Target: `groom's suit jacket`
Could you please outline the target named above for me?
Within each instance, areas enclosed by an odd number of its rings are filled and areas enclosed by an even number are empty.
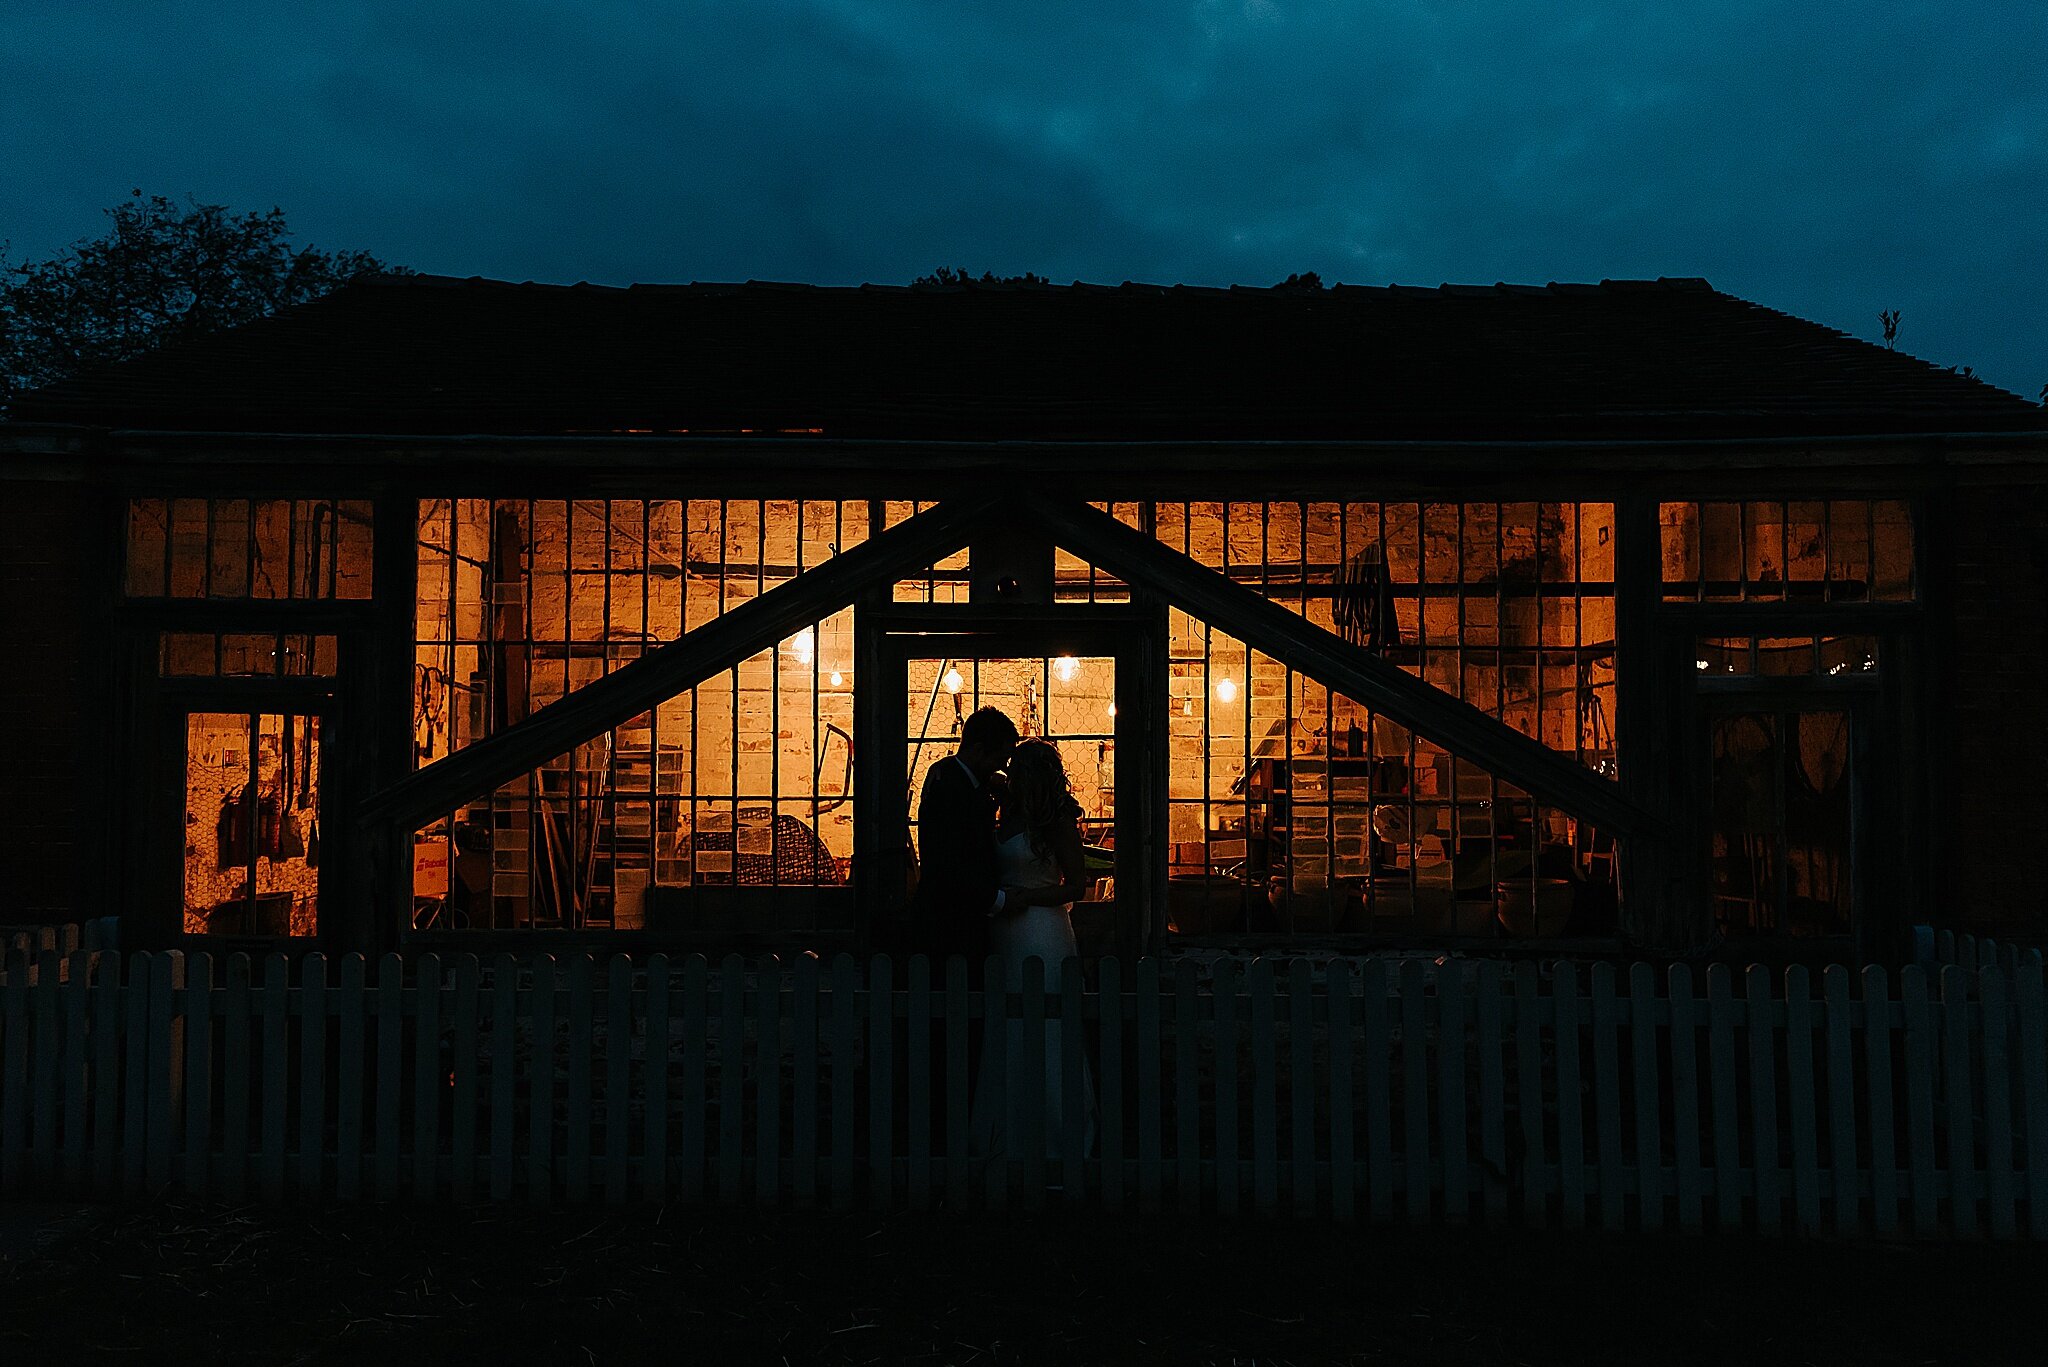
[[[977,785],[962,763],[950,757],[935,764],[927,774],[919,805],[919,879],[911,904],[914,950],[932,957],[936,975],[946,955],[959,954],[967,957],[971,977],[978,975],[989,946],[989,916],[998,888],[995,802],[986,786]]]

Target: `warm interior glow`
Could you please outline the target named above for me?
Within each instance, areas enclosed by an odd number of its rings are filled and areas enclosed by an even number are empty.
[[[789,641],[789,650],[794,659],[802,665],[809,666],[814,663],[816,646],[814,631],[807,627]]]
[[[1218,681],[1216,685],[1216,695],[1219,701],[1224,704],[1229,704],[1235,701],[1238,691],[1237,684],[1229,678],[1225,678]]]
[[[1053,666],[1053,671],[1056,677],[1063,683],[1072,682],[1079,667],[1079,662],[1072,656],[1061,656],[1056,659]]]

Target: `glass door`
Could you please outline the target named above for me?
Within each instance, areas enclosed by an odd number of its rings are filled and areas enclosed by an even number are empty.
[[[932,768],[955,754],[964,720],[980,707],[997,706],[1014,722],[1021,738],[1043,740],[1055,746],[1078,805],[1092,894],[1073,909],[1076,936],[1084,955],[1140,953],[1148,930],[1143,916],[1151,864],[1163,858],[1150,805],[1139,723],[1147,711],[1134,700],[1143,685],[1144,630],[1120,619],[1109,621],[991,623],[981,630],[888,629],[880,637],[884,701],[873,724],[893,735],[874,774],[875,790],[859,819],[873,822],[869,844],[877,870],[870,913],[878,929],[901,923],[918,860],[916,817],[919,794]]]
[[[310,937],[319,932],[323,742],[322,714],[314,711],[214,709],[179,708],[182,840],[181,860],[182,932],[188,935],[271,938]]]
[[[1727,939],[1849,937],[1863,908],[1858,876],[1862,785],[1867,781],[1860,709],[1844,699],[1719,698],[1707,714],[1708,852],[1716,929]]]
[[[1097,876],[1093,901],[1114,901],[1116,663],[1114,657],[1063,655],[1031,658],[960,658],[945,654],[907,657],[907,821],[915,844],[917,798],[932,767],[955,753],[964,719],[982,707],[996,706],[1015,722],[1021,739],[1046,740],[1058,750],[1074,797],[1082,809],[1081,828],[1091,872]]]

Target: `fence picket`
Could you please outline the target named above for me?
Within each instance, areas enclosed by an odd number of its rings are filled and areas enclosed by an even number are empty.
[[[0,1059],[0,1192],[11,1194],[24,1190],[27,1184],[31,1118],[29,1075],[30,1044],[29,975],[26,952],[9,947],[6,953],[4,978],[0,978],[0,999],[4,999],[4,1014],[0,1014],[0,1046],[4,1046],[4,1059]]]
[[[364,1159],[363,1132],[365,1073],[366,962],[362,955],[350,952],[341,959],[336,999],[338,1044],[335,1179],[337,1195],[344,1201],[358,1199],[362,1190]],[[507,1193],[493,1192],[500,1200]]]
[[[1803,964],[1789,966],[1784,977],[1786,1025],[1787,1113],[1786,1124],[1790,1140],[1795,1228],[1802,1234],[1818,1233],[1820,1187],[1818,1161],[1818,1125],[1815,1101],[1813,1006],[1808,972]]]
[[[147,1191],[147,1114],[152,1073],[150,1065],[150,1014],[155,955],[139,952],[130,955],[124,985],[125,1009],[123,1082],[121,1187],[125,1194],[137,1195]],[[12,1079],[0,1101],[0,1145],[13,1145],[18,1126],[14,1120],[5,1120],[7,1105],[20,1106],[26,1097],[25,1072],[26,1031],[10,1024],[8,1035],[8,1077]],[[6,984],[10,1012],[14,1009],[12,992],[18,990],[25,1010],[25,972],[9,971]],[[23,1078],[13,1077],[13,1049],[21,1049]],[[7,1153],[20,1155],[20,1150],[8,1148]],[[3,1184],[11,1189],[14,1184],[10,1179]]]
[[[1984,1186],[1989,1232],[1995,1239],[2010,1240],[2016,1233],[2013,1135],[2009,1063],[2007,991],[2011,970],[2002,963],[1984,965],[1979,974],[1979,988],[1986,1165]]]
[[[1086,1160],[1094,1098],[1089,1089],[1090,1076],[1084,1062],[1088,1031],[1083,1009],[1085,981],[1079,959],[1069,955],[1061,966],[1059,1006],[1060,1024],[1057,1033],[1060,1042],[1061,1122],[1060,1150],[1062,1162],[1063,1203],[1072,1204],[1087,1197]]]
[[[1896,1121],[1893,1103],[1890,993],[1884,968],[1874,965],[1866,967],[1861,974],[1867,1105],[1866,1125],[1870,1137],[1872,1229],[1881,1236],[1896,1230],[1898,1212],[1897,1167],[1894,1142]]]
[[[202,1199],[213,1196],[213,992],[213,955],[197,952],[184,966],[184,1191]],[[49,989],[56,985],[54,971],[44,971]]]
[[[1753,1152],[1754,1217],[1758,1228],[1768,1234],[1776,1234],[1781,1227],[1782,1207],[1779,1160],[1776,1079],[1775,1016],[1770,968],[1753,964],[1745,971],[1747,1044],[1750,1075],[1750,1108]]]
[[[287,1157],[289,1108],[288,1087],[290,1024],[290,961],[282,952],[265,955],[263,964],[261,1056],[261,1153],[257,1168],[257,1189],[263,1200],[274,1203],[282,1200],[287,1186]]]
[[[63,1001],[64,1041],[62,1085],[63,1123],[61,1154],[61,1180],[65,1190],[74,1193],[83,1191],[88,1144],[87,1126],[91,1091],[91,1043],[88,1031],[88,1015],[91,996],[91,968],[94,956],[84,949],[73,949],[68,956],[68,979]]]
[[[644,1129],[640,1175],[640,1190],[644,1198],[659,1204],[666,1202],[669,1179],[669,1113],[668,1098],[670,1031],[670,961],[666,954],[651,955],[646,968],[646,1005],[644,1027],[643,1087],[645,1100]],[[808,964],[814,969],[815,959],[807,955],[799,962],[799,986],[804,982],[803,965]],[[806,1152],[799,1134],[799,1153]],[[810,982],[815,987],[814,971]]]
[[[439,957],[429,951],[416,959],[413,997],[415,1004],[414,1120],[412,1147],[412,1189],[417,1200],[432,1200],[439,1192],[438,1150],[443,1115],[442,1102],[448,1096],[450,1080],[441,1058],[440,1010],[442,975]]]
[[[2048,1000],[2039,963],[2024,964],[2015,972],[2013,997],[2016,1017],[2018,1092],[2025,1136],[2026,1194],[2030,1235],[2036,1240],[2048,1240]]]
[[[1558,1100],[1559,1188],[1564,1228],[1575,1230],[1585,1226],[1585,1196],[1584,1098],[1581,1083],[1580,1009],[1576,968],[1569,961],[1560,961],[1554,966],[1552,1007],[1555,1024],[1556,1091]]]
[[[1311,965],[1304,957],[1290,960],[1288,986],[1290,1059],[1289,1076],[1291,1156],[1289,1190],[1295,1217],[1307,1218],[1316,1211],[1318,1191],[1315,1120],[1313,990]]]
[[[912,1211],[930,1210],[933,1196],[931,1113],[932,1098],[932,1070],[931,961],[925,954],[914,954],[907,965],[904,1077],[907,1162],[907,1204]]]
[[[779,1203],[781,1188],[780,1136],[782,1076],[782,972],[773,958],[764,958],[757,967],[755,982],[756,1029],[755,1201],[765,1208]],[[621,1124],[623,1128],[623,1096],[621,1100]]]
[[[37,951],[34,971],[29,984],[31,1027],[30,1032],[29,1175],[36,1187],[43,1188],[55,1181],[58,1154],[57,1127],[59,1113],[60,1001],[61,979],[58,953],[52,942]]]
[[[1355,1222],[1357,1211],[1356,1170],[1356,1138],[1353,1113],[1353,1042],[1356,1016],[1351,967],[1340,959],[1329,964],[1326,983],[1329,1051],[1329,1089],[1330,1204],[1340,1226]]]
[[[528,1199],[535,1205],[551,1204],[555,1191],[556,1130],[554,1121],[556,962],[543,953],[531,959],[531,998],[532,1040],[529,1068],[529,1125],[527,1151]]]
[[[1633,1064],[1632,1103],[1635,1122],[1634,1151],[1639,1227],[1648,1233],[1663,1229],[1665,1192],[1663,1161],[1663,1131],[1658,1064],[1657,992],[1654,972],[1648,963],[1636,963],[1629,968],[1629,1032]]]
[[[1900,972],[1900,993],[1904,1019],[1903,1047],[1906,1064],[1906,1123],[1910,1180],[1908,1195],[1916,1234],[1929,1235],[1937,1228],[1939,1197],[1936,1185],[1935,1125],[1932,1086],[1934,1061],[1934,1022],[1930,1012],[1925,974],[1916,966],[1908,966]]]
[[[1449,1222],[1462,1223],[1469,1218],[1471,1190],[1466,1084],[1467,1074],[1465,1013],[1462,970],[1458,960],[1443,961],[1437,972],[1437,1097],[1442,1156],[1444,1211]]]
[[[1734,1064],[1735,1006],[1731,971],[1726,964],[1710,964],[1707,976],[1710,1086],[1711,1090],[1713,1147],[1711,1171],[1715,1197],[1716,1224],[1721,1231],[1740,1228],[1745,1182],[1738,1134],[1738,1102]]]
[[[122,1009],[121,960],[117,953],[100,952],[95,957],[92,1015],[94,1061],[91,1172],[91,1189],[102,1196],[114,1194],[120,1159],[120,1074]],[[229,1098],[238,1081],[246,1085],[246,1055],[239,1073],[235,1073],[230,1052]],[[245,968],[241,1008],[246,1019],[246,972]]]
[[[1411,1222],[1420,1222],[1428,1215],[1431,1201],[1427,1041],[1429,996],[1423,962],[1412,957],[1401,964],[1397,980],[1401,1020],[1403,1146],[1399,1169],[1405,1213]]]
[[[1624,1183],[1618,1041],[1618,1006],[1614,965],[1601,961],[1591,966],[1589,988],[1592,1028],[1599,1221],[1602,1228],[1616,1232],[1623,1227]]]
[[[888,955],[878,953],[869,960],[868,1010],[866,1040],[868,1091],[868,1174],[870,1206],[878,1211],[890,1209],[894,1201],[894,1169],[892,1149],[893,1093],[893,963]]]
[[[856,997],[859,981],[857,965],[851,955],[841,954],[834,959],[830,994],[831,1102],[831,1205],[836,1210],[848,1210],[852,1208],[854,1175],[855,1048],[858,1023]]]
[[[1020,1102],[1023,1122],[1021,1165],[1015,1161],[1019,1156],[1005,1149],[1013,1177],[1021,1174],[1023,1207],[1032,1213],[1042,1209],[1048,1180],[1048,1086],[1046,965],[1042,959],[1026,958],[1022,967],[1022,1075],[1009,1078],[1012,1102]]]
[[[1278,1083],[1274,964],[1272,958],[1261,955],[1250,963],[1246,977],[1252,1069],[1251,1108],[1252,1136],[1252,1187],[1254,1211],[1263,1218],[1277,1214],[1279,1176],[1277,1103]]]
[[[970,1016],[969,967],[963,956],[952,955],[945,957],[945,993],[944,1070],[945,1186],[948,1206],[955,1211],[967,1208],[974,1201],[973,1168],[969,1155],[969,1069],[970,1045],[979,1042],[980,1034]]]
[[[325,1109],[327,1091],[326,1044],[327,993],[325,956],[316,950],[305,955],[301,967],[299,1150],[297,1186],[302,1199],[318,1201],[325,1191],[326,1118]]]
[[[373,997],[376,1026],[376,1055],[373,1118],[373,1190],[377,1200],[392,1200],[399,1193],[402,1169],[402,1138],[400,1124],[403,1095],[401,1082],[404,1065],[404,960],[392,951],[380,957]]]
[[[1476,1038],[1478,1053],[1478,1105],[1480,1140],[1480,1186],[1483,1217],[1491,1224],[1499,1223],[1505,1215],[1507,1191],[1506,1088],[1503,1067],[1503,1034],[1501,1014],[1502,967],[1498,961],[1488,959],[1477,963],[1474,983]]]
[[[718,1074],[718,1142],[713,1161],[718,1201],[725,1205],[737,1205],[742,1197],[745,1156],[745,1077],[746,963],[739,954],[727,954],[721,961],[719,977],[719,1025],[716,1055]]]
[[[1100,1159],[1100,1198],[1105,1209],[1117,1212],[1124,1206],[1127,1180],[1124,1150],[1125,1121],[1124,1052],[1126,995],[1123,990],[1121,967],[1116,957],[1105,958],[1099,966],[1097,1052],[1100,1061],[1098,1143]]]
[[[516,1183],[516,1105],[517,1047],[516,1022],[519,969],[516,960],[509,954],[500,953],[493,961],[491,986],[490,1157],[489,1188],[492,1201],[509,1201]]]
[[[709,963],[702,954],[691,954],[684,960],[682,978],[683,1040],[679,1196],[684,1203],[695,1204],[703,1198],[705,1178],[707,1099],[706,1095]],[[839,994],[835,983],[835,1010]],[[842,956],[842,964],[851,963]]]
[[[1544,1078],[1541,1042],[1541,996],[1538,964],[1525,960],[1514,965],[1513,974],[1516,1069],[1516,1113],[1519,1124],[1522,1201],[1525,1222],[1532,1226],[1544,1225],[1552,1186],[1546,1154]]]
[[[1175,1040],[1175,1120],[1176,1204],[1183,1213],[1192,1214],[1201,1210],[1203,1205],[1200,1124],[1198,1096],[1198,1035],[1199,1027],[1196,964],[1183,958],[1175,966],[1172,1022]]]
[[[604,1003],[606,1020],[603,1143],[600,1160],[605,1203],[616,1208],[627,1201],[632,1169],[629,1123],[634,1032],[632,1013],[632,962],[623,954],[614,954],[608,957]]]
[[[175,950],[153,956],[151,963],[149,1024],[147,1152],[146,1171],[150,1192],[164,1192],[175,1178],[174,1158],[177,1144],[178,1109],[181,1096],[182,1022],[178,1014],[176,995],[184,986],[186,970],[185,955]]]
[[[1366,1097],[1367,1183],[1369,1217],[1377,1223],[1393,1218],[1394,1171],[1391,1128],[1391,1056],[1393,1042],[1385,961],[1371,958],[1361,969],[1364,1035],[1363,1047]]]
[[[562,1169],[566,1200],[579,1205],[589,1199],[592,1140],[592,1065],[594,1017],[594,963],[589,953],[577,953],[568,955],[561,966],[566,985],[567,1015],[564,1108],[565,1122]]]
[[[1214,1042],[1215,1069],[1212,1081],[1215,1149],[1215,1200],[1218,1213],[1227,1217],[1238,1213],[1241,1181],[1238,1144],[1239,1128],[1237,1090],[1238,1074],[1236,1008],[1239,982],[1235,963],[1222,959],[1213,968]]]
[[[1977,972],[1974,960],[1964,964],[1944,966],[1940,976],[1941,1003],[1940,1034],[1944,1058],[1941,1074],[1947,1100],[1947,1187],[1949,1196],[1951,1232],[1967,1237],[1978,1234],[1978,1186],[1975,1160],[1970,1013],[1970,986]]]
[[[1011,1151],[1012,1116],[1017,1113],[1009,1092],[1016,1081],[1010,1076],[1013,1052],[1007,1045],[1012,995],[1004,989],[1005,976],[1001,962],[992,956],[985,960],[978,998],[984,1022],[982,1068],[975,1087],[992,1097],[1002,1142],[994,1153],[982,1161],[981,1199],[991,1211],[1006,1211],[1014,1182],[1016,1154]]]
[[[1829,1184],[1834,1231],[1846,1235],[1858,1231],[1861,1226],[1858,1149],[1856,1130],[1853,1034],[1848,971],[1838,964],[1823,969],[1822,985],[1828,1095],[1829,1163]]]
[[[1677,1224],[1685,1233],[1697,1233],[1703,1226],[1704,1187],[1701,1160],[1699,1072],[1698,1065],[1698,1002],[1690,969],[1682,963],[1671,965],[1666,977],[1666,995],[1671,1015],[1667,1037],[1671,1062],[1672,1128]]]
[[[467,1204],[476,1197],[480,1046],[479,1009],[480,965],[476,954],[458,954],[453,961],[453,995],[452,1118],[450,1152],[450,1193],[455,1202]]]
[[[1139,959],[1136,974],[1137,1172],[1139,1209],[1149,1215],[1161,1209],[1161,1195],[1164,1179],[1162,1139],[1163,1115],[1159,960],[1150,956]]]

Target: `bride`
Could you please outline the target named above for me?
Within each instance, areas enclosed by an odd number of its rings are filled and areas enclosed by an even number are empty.
[[[1069,901],[997,913],[991,924],[991,954],[1001,962],[1003,988],[1020,991],[1026,959],[1042,959],[1047,997],[1056,999],[1062,989],[1062,963],[1078,952],[1070,918],[1071,904],[1089,888],[1078,822],[1081,809],[1075,801],[1057,749],[1043,740],[1021,741],[1010,760],[997,831],[999,883],[1006,889],[1060,888]],[[972,1108],[972,1131],[979,1151],[990,1156],[1019,1156],[1024,1149],[1024,1021],[1010,1018],[1003,1032],[984,1031],[982,1060]],[[1061,1158],[1064,1133],[1063,1027],[1059,1019],[1047,1019],[1043,1025],[1045,1153],[1049,1159]],[[1094,1145],[1095,1127],[1093,1085],[1084,1061],[1080,1091],[1087,1104],[1084,1153]]]

